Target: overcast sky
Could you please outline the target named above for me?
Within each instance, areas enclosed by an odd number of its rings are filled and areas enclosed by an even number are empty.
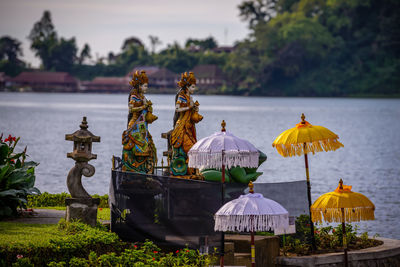
[[[107,56],[108,52],[118,53],[124,40],[128,37],[135,36],[141,39],[149,49],[149,35],[158,36],[162,42],[157,51],[176,41],[182,46],[187,38],[194,38],[201,39],[212,36],[217,40],[219,45],[231,45],[236,41],[244,39],[248,34],[247,23],[242,21],[238,16],[239,12],[237,6],[244,0],[189,0],[185,1],[179,0],[126,0],[0,0],[0,36],[7,35],[17,39],[23,43],[24,59],[36,66],[40,63],[39,59],[35,58],[29,47],[30,43],[27,38],[34,23],[40,20],[44,11],[49,10],[52,15],[52,19],[59,37],[69,38],[75,36],[80,50],[86,42],[91,46],[92,56]]]

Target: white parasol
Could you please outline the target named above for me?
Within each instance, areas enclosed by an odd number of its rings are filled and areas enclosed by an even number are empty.
[[[255,258],[254,235],[254,231],[266,231],[278,228],[288,229],[289,225],[289,215],[287,210],[278,203],[270,199],[264,198],[262,194],[254,193],[252,181],[249,184],[250,190],[250,194],[242,195],[238,198],[226,203],[215,213],[215,224],[214,231],[228,231],[251,232],[251,250],[252,266],[255,266]]]
[[[222,173],[222,204],[224,204],[224,195],[225,171],[225,167],[229,168],[238,166],[241,167],[257,168],[259,164],[259,151],[248,141],[241,139],[226,131],[225,128],[226,124],[224,119],[221,124],[222,128],[220,132],[215,133],[196,142],[188,152],[189,161],[188,162],[188,166],[192,168],[210,168],[221,169]],[[220,266],[224,266],[224,235],[222,232],[221,243],[221,253]]]
[[[225,123],[223,120],[222,125],[222,132],[217,132],[196,142],[188,152],[189,160],[188,165],[192,168],[213,168],[220,169],[224,167],[229,168],[238,166],[242,167],[257,168],[259,163],[259,152],[257,148],[249,142],[243,139],[241,139],[229,132],[225,131]]]

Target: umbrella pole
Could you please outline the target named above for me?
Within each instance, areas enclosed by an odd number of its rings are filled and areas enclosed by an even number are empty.
[[[315,251],[316,251],[316,246],[314,232],[314,225],[311,216],[311,209],[310,209],[312,204],[311,195],[311,188],[309,174],[308,160],[308,156],[306,152],[304,152],[305,166],[306,171],[307,187],[307,191],[309,208],[310,226],[311,236],[312,250]],[[306,151],[306,143],[304,143],[304,151]]]
[[[254,235],[254,231],[251,231],[251,261],[252,267],[255,267],[255,248]]]
[[[348,260],[347,247],[347,243],[345,223],[345,219],[344,208],[341,208],[342,214],[342,237],[344,252],[345,263],[345,267],[348,267]]]
[[[225,186],[225,166],[226,165],[222,164],[222,178],[221,180],[222,184],[221,188],[222,200],[222,205],[224,205]],[[224,265],[224,232],[221,232],[221,251],[220,262],[220,266],[223,267]],[[222,159],[224,154],[222,151]]]

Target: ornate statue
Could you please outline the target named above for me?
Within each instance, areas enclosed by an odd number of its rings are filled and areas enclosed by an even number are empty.
[[[198,112],[199,103],[193,101],[191,94],[193,94],[196,88],[196,80],[192,71],[189,75],[185,72],[178,83],[179,89],[175,99],[175,111],[173,129],[170,136],[170,141],[172,148],[172,152],[170,168],[174,176],[178,176],[191,175],[195,174],[193,169],[188,169],[187,165],[188,163],[188,158],[187,154],[190,149],[197,141],[195,123],[200,122],[203,118]]]
[[[129,96],[129,110],[127,130],[123,131],[122,138],[123,151],[122,154],[122,170],[143,173],[153,173],[157,160],[157,156],[156,149],[151,136],[148,130],[148,124],[158,119],[156,118],[158,117],[152,114],[152,103],[144,97],[144,93],[146,93],[148,86],[148,79],[144,70],[140,74],[137,70],[133,75],[130,85],[132,86]]]

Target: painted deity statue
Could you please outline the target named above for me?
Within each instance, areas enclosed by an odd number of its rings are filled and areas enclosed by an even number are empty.
[[[171,133],[170,139],[170,143],[172,147],[172,155],[170,164],[170,168],[174,176],[183,176],[196,174],[193,169],[188,168],[188,158],[187,154],[190,149],[197,141],[195,124],[201,121],[203,118],[198,112],[199,103],[193,101],[192,96],[196,88],[196,80],[193,72],[187,73],[185,72],[178,83],[179,89],[175,99],[175,106],[174,127]]]
[[[158,117],[152,114],[152,104],[144,95],[148,88],[148,78],[144,70],[140,74],[137,70],[133,75],[130,85],[132,86],[129,96],[129,112],[127,129],[123,132],[122,137],[123,152],[122,153],[122,170],[127,171],[152,174],[157,163],[157,156],[156,149],[151,136],[148,130],[148,124],[156,120]]]

